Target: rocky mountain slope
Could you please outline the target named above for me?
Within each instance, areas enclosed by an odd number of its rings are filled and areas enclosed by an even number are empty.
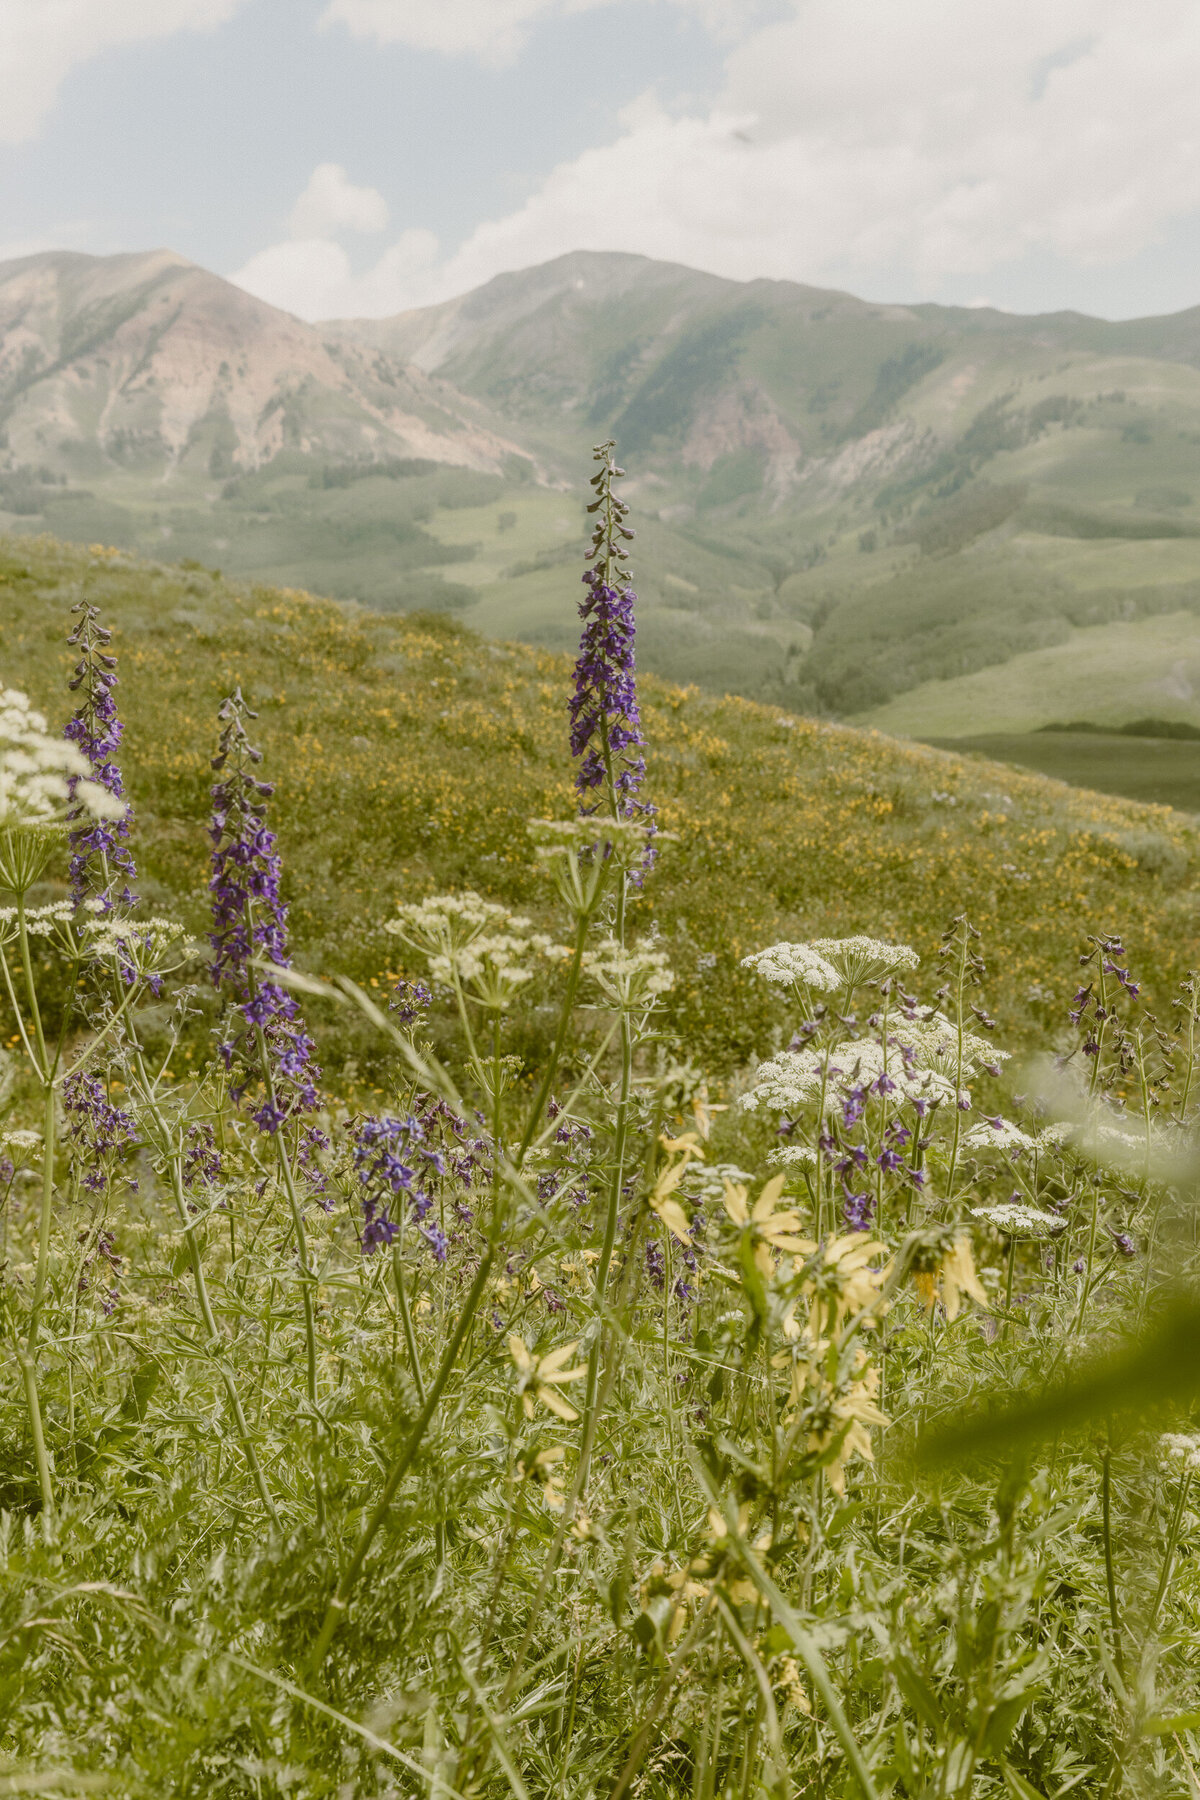
[[[515,446],[488,429],[475,408],[439,381],[385,351],[335,340],[168,251],[106,258],[54,252],[0,265],[0,403],[10,462],[95,479],[134,471],[167,481],[181,472],[225,476],[269,462],[285,450],[344,459],[401,455],[480,469],[498,469]]]

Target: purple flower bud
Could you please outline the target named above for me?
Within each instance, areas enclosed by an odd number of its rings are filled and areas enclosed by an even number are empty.
[[[263,1131],[274,1134],[287,1119],[318,1104],[315,1082],[321,1072],[311,1064],[312,1045],[294,997],[277,983],[259,977],[251,965],[256,954],[283,968],[288,967],[287,908],[280,896],[281,866],[272,832],[266,827],[260,806],[273,790],[248,773],[262,755],[249,741],[244,722],[255,717],[238,691],[221,705],[219,716],[224,725],[212,766],[223,778],[212,786],[211,861],[212,929],[208,938],[214,952],[211,971],[214,986],[230,994],[234,1004],[226,1024],[232,1027],[217,1048],[227,1070],[240,1063],[247,1076],[231,1091],[240,1099],[250,1080],[272,1078],[276,1104],[266,1102],[252,1115]],[[267,1052],[269,1070],[260,1067],[259,1032]]]
[[[99,609],[84,599],[71,610],[80,620],[66,641],[82,653],[68,687],[82,693],[79,705],[64,733],[91,765],[91,779],[117,799],[124,799],[124,788],[116,755],[123,733],[112,691],[116,686],[115,659],[103,649],[111,640],[111,631],[100,623]],[[118,821],[96,821],[75,797],[79,777],[69,776],[68,844],[71,854],[69,877],[72,898],[77,908],[87,899],[98,899],[105,914],[117,905],[132,906],[138,901],[130,885],[136,878],[136,868],[128,844],[130,812]]]

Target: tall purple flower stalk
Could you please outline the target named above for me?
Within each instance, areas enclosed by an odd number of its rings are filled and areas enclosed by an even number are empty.
[[[116,659],[108,649],[113,633],[100,623],[99,608],[84,599],[71,610],[80,618],[66,641],[81,653],[68,687],[81,698],[64,734],[91,764],[92,778],[114,796],[124,800],[123,782],[116,755],[123,733],[112,690],[118,685]],[[112,912],[114,905],[133,906],[138,900],[130,884],[136,880],[136,868],[128,843],[130,811],[117,821],[95,819],[82,805],[72,804],[69,811],[70,889],[76,908],[89,899],[99,900],[103,912]],[[70,777],[72,802],[78,777]]]
[[[585,624],[574,670],[574,689],[569,705],[571,754],[578,762],[574,781],[584,816],[599,811],[606,801],[613,817],[653,819],[655,808],[637,798],[645,773],[644,745],[635,678],[636,598],[624,543],[635,536],[624,522],[629,510],[614,492],[614,484],[625,472],[615,464],[612,441],[594,449],[600,468],[591,483],[596,495],[588,510],[596,516],[587,569],[582,579],[588,591],[578,610]],[[655,855],[648,847],[642,869],[650,867]]]
[[[218,1046],[225,1068],[238,1071],[232,1097],[239,1101],[252,1081],[261,1081],[267,1092],[252,1117],[262,1131],[275,1134],[289,1117],[317,1106],[319,1069],[312,1062],[313,1043],[307,1034],[297,1002],[287,990],[254,970],[255,957],[288,967],[287,908],[280,896],[281,864],[274,833],[265,825],[265,805],[275,788],[252,773],[263,753],[251,744],[244,722],[257,717],[237,690],[219,709],[223,729],[211,768],[221,777],[212,787],[211,865],[213,984],[232,998],[226,1036]]]
[[[430,1175],[441,1176],[446,1172],[442,1152],[428,1145],[424,1125],[417,1117],[364,1117],[352,1131],[355,1170],[362,1190],[361,1199],[364,1220],[361,1243],[364,1256],[392,1243],[399,1229],[389,1210],[396,1200],[407,1201],[413,1221],[439,1262],[445,1261],[449,1242],[437,1223],[429,1217],[434,1200],[424,1184]]]
[[[67,1118],[67,1135],[73,1154],[84,1169],[80,1184],[92,1194],[101,1195],[107,1191],[117,1164],[127,1148],[140,1142],[133,1114],[114,1105],[103,1082],[96,1077],[80,1071],[68,1076],[63,1085],[62,1096]]]

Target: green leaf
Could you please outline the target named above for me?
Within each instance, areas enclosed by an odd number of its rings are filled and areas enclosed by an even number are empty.
[[[907,1658],[897,1658],[892,1665],[892,1672],[901,1692],[911,1708],[935,1735],[939,1742],[944,1741],[947,1735],[946,1721],[932,1687]]]
[[[1152,1718],[1144,1723],[1142,1729],[1145,1734],[1158,1736],[1172,1734],[1182,1731],[1200,1729],[1200,1710],[1193,1711],[1168,1718]]]
[[[994,1410],[989,1413],[987,1392],[973,1394],[970,1409],[925,1435],[917,1446],[918,1461],[929,1467],[943,1466],[982,1454],[992,1454],[1073,1432],[1097,1419],[1125,1411],[1143,1415],[1169,1403],[1187,1402],[1200,1394],[1200,1298],[1191,1293],[1171,1298],[1147,1333],[1119,1352],[1083,1366],[1075,1377],[1037,1396],[1007,1406],[994,1394]]]
[[[1006,1762],[1001,1764],[1006,1791],[1012,1800],[1044,1800],[1044,1796]]]
[[[1034,1696],[1032,1691],[1027,1690],[1000,1702],[994,1709],[989,1717],[984,1736],[984,1747],[991,1755],[1000,1756],[1007,1747],[1022,1715],[1030,1705]]]

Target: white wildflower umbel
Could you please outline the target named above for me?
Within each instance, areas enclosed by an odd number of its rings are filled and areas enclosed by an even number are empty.
[[[742,958],[742,966],[753,970],[774,986],[806,989],[813,992],[832,992],[843,986],[843,978],[837,970],[808,943],[781,942]]]
[[[553,942],[547,935],[532,932],[532,921],[469,891],[459,895],[444,895],[399,907],[397,919],[386,921],[384,928],[425,955],[433,979],[480,1003],[487,1011],[506,1011],[516,993],[534,978],[536,958],[543,956],[554,962],[570,956],[569,950]]]
[[[969,1149],[980,1150],[998,1149],[1007,1151],[1016,1156],[1035,1148],[1035,1140],[1019,1127],[1000,1116],[977,1124],[968,1131],[963,1140],[964,1146]]]
[[[928,1104],[954,1099],[954,1083],[943,1074],[906,1060],[898,1046],[886,1047],[873,1037],[857,1040],[846,1040],[828,1050],[785,1051],[758,1066],[756,1084],[741,1097],[740,1106],[750,1112],[762,1106],[785,1112],[794,1112],[822,1090],[830,1103],[854,1089],[869,1090],[886,1075],[885,1088],[893,1105],[920,1100]]]
[[[853,988],[870,981],[878,981],[914,971],[919,965],[920,959],[916,951],[907,946],[887,943],[864,935],[857,935],[842,939],[822,938],[812,940],[808,948],[834,969],[845,987]]]
[[[96,819],[118,820],[125,815],[125,805],[92,779],[92,766],[72,742],[50,735],[45,717],[33,708],[24,692],[0,688],[0,832],[63,823],[71,797],[69,779],[78,778],[74,799]]]
[[[25,1128],[16,1128],[0,1134],[0,1152],[16,1152],[19,1157],[26,1157],[40,1151],[42,1140],[39,1132]]]
[[[114,963],[126,984],[143,981],[156,990],[164,975],[176,972],[199,953],[199,948],[180,923],[161,916],[124,920],[107,916],[92,921],[83,934],[86,952],[96,959]]]
[[[898,1018],[891,1021],[889,1030],[896,1042],[910,1049],[923,1066],[951,1078],[972,1079],[981,1066],[997,1065],[1009,1060],[1010,1053],[1000,1049],[985,1038],[966,1030],[959,1039],[957,1026],[940,1011],[931,1010],[914,1019]]]
[[[1200,1434],[1167,1433],[1159,1441],[1161,1451],[1165,1460],[1172,1464],[1180,1471],[1189,1474],[1200,1473]]]
[[[396,918],[384,921],[384,929],[428,956],[448,956],[465,947],[485,933],[523,932],[530,928],[531,920],[511,914],[503,905],[488,901],[471,889],[462,893],[432,896],[420,902],[399,905]]]
[[[625,949],[614,937],[603,941],[595,951],[585,952],[582,961],[583,971],[594,980],[607,1000],[618,1010],[624,1012],[645,1012],[674,985],[674,977],[665,954],[655,950],[643,938],[633,949]]]
[[[1067,1221],[1057,1215],[1017,1201],[1012,1201],[973,1208],[972,1215],[991,1224],[1010,1239],[1024,1238],[1035,1239],[1059,1236],[1067,1229]]]
[[[619,872],[628,873],[643,866],[652,830],[640,819],[604,819],[602,834],[594,818],[586,817],[563,821],[531,820],[528,827],[538,865],[551,876],[568,910],[577,918],[590,917],[613,876]]]
[[[450,954],[429,957],[429,971],[434,980],[451,987],[458,980],[472,997],[488,1010],[505,1011],[520,988],[533,979],[533,971],[526,962],[530,948],[529,940],[506,933],[474,938],[470,944]]]
[[[93,779],[91,765],[74,744],[49,734],[45,717],[33,708],[24,692],[0,687],[0,885],[22,896],[40,877],[56,840],[66,826],[68,807],[73,803],[96,819],[120,819],[126,807]]]

